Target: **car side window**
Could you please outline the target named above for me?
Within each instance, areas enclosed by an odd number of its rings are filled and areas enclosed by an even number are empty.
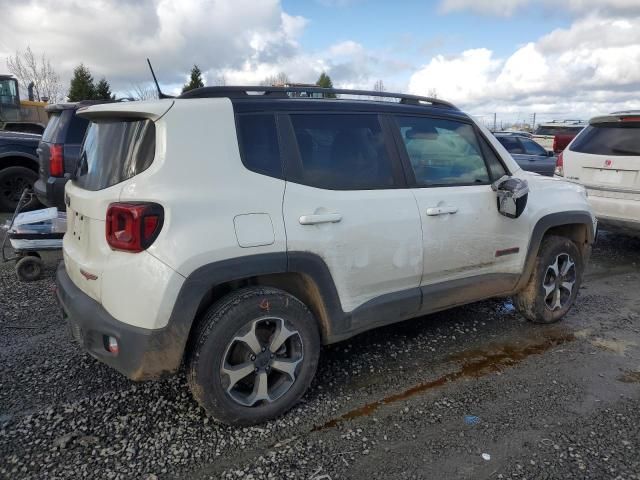
[[[503,145],[508,152],[514,154],[524,154],[525,152],[522,146],[518,141],[518,139],[513,137],[502,136],[498,138],[499,142]]]
[[[403,116],[395,116],[399,129],[418,186],[444,186],[486,184],[490,182],[489,175],[483,157],[482,151],[473,127],[471,125],[453,120],[423,117]]]
[[[393,169],[378,116],[374,114],[291,114],[290,117],[299,153],[300,164],[291,172],[287,172],[288,180],[319,188],[334,190],[359,190],[393,188],[395,184]]]
[[[88,125],[89,121],[74,114],[71,119],[68,130],[67,135],[66,143],[73,144],[81,144],[84,138]]]
[[[237,116],[237,131],[242,161],[246,168],[254,172],[277,178],[283,178],[282,167],[275,116],[274,114],[245,114]]]
[[[546,156],[546,150],[541,146],[534,141],[526,138],[520,138],[520,142],[521,142],[525,150],[526,154],[533,155],[539,155]]]

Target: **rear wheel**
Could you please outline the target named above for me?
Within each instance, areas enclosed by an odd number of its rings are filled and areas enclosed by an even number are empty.
[[[320,351],[320,337],[314,317],[306,306],[295,297],[275,288],[251,287],[234,292],[209,308],[196,334],[188,369],[188,379],[193,395],[211,416],[224,423],[235,425],[248,425],[262,422],[280,415],[290,409],[302,396],[310,385],[316,370]]]
[[[37,173],[28,168],[20,166],[12,166],[0,170],[0,210],[7,211],[15,210],[23,192],[27,188],[33,191],[33,186],[38,177]],[[35,208],[40,204],[34,194],[27,198],[27,205],[23,205],[22,209],[26,210]]]
[[[561,319],[570,309],[575,301],[581,283],[584,266],[582,255],[576,244],[568,238],[550,235],[543,239],[532,275],[526,287],[514,297],[514,303],[519,312],[530,321],[537,323],[553,323]]]
[[[19,280],[27,282],[31,282],[41,278],[44,267],[43,261],[38,256],[28,255],[17,261],[15,268],[16,268],[16,273]]]

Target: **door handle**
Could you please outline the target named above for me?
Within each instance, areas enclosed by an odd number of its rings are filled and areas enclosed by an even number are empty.
[[[304,215],[299,218],[299,223],[302,225],[312,225],[326,223],[336,223],[341,221],[342,215],[338,213],[329,213],[325,214],[320,214]]]
[[[448,206],[439,206],[437,207],[431,207],[427,208],[426,213],[429,216],[434,216],[448,214],[454,214],[458,211],[458,207]]]

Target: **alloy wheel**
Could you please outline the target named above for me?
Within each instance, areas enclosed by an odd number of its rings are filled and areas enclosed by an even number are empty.
[[[237,332],[226,348],[220,372],[222,385],[228,395],[238,404],[249,407],[274,402],[290,390],[296,380],[296,370],[304,357],[302,339],[300,333],[288,325],[283,318],[265,316],[254,320],[246,327]]]
[[[568,253],[561,253],[556,256],[554,261],[547,267],[543,282],[544,296],[545,305],[549,310],[554,311],[564,308],[570,300],[577,277],[575,262]]]

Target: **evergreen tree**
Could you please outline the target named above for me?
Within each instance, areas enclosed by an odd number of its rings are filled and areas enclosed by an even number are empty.
[[[112,93],[110,89],[110,85],[107,80],[103,77],[98,83],[95,88],[95,93],[93,98],[97,100],[108,100],[115,99],[115,97]]]
[[[333,88],[333,85],[330,77],[324,72],[322,72],[316,83],[319,87],[326,88]],[[324,95],[328,98],[334,98],[337,96],[333,93],[329,93]]]
[[[75,102],[83,100],[89,100],[95,98],[95,87],[92,75],[88,69],[82,64],[74,69],[73,79],[72,77],[68,94],[68,100],[71,102]]]
[[[196,88],[204,87],[204,83],[202,79],[202,73],[198,66],[194,65],[191,71],[189,84],[188,83],[183,86],[182,93],[192,90]]]

